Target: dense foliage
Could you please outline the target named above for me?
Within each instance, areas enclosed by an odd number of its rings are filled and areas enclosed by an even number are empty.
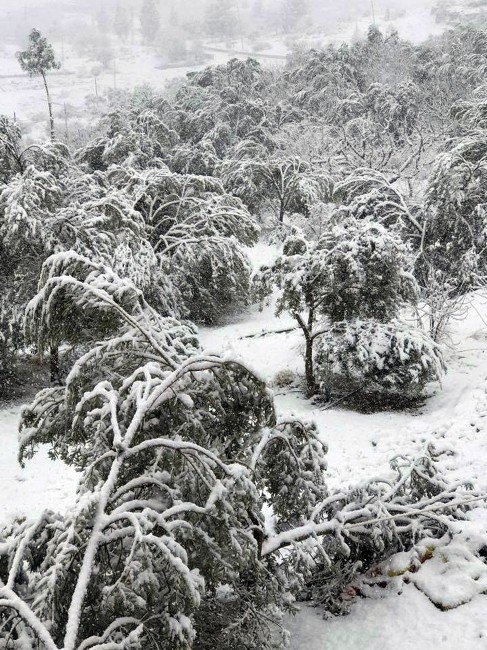
[[[63,517],[47,513],[33,523],[20,523],[5,530],[0,548],[0,623],[6,648],[33,648],[38,643],[47,650],[83,648],[198,648],[244,646],[252,649],[281,647],[286,636],[278,632],[282,613],[293,609],[293,598],[332,542],[338,560],[351,543],[379,554],[389,545],[380,543],[373,519],[385,512],[395,521],[388,534],[402,528],[426,534],[443,534],[460,515],[464,487],[426,479],[426,489],[418,491],[399,474],[396,490],[372,483],[365,491],[329,495],[325,480],[326,450],[314,426],[294,419],[276,419],[272,397],[264,383],[239,361],[201,353],[193,328],[157,314],[134,284],[115,275],[109,268],[71,252],[51,256],[43,265],[39,293],[27,306],[27,333],[42,347],[56,342],[79,343],[81,330],[89,350],[74,363],[64,386],[45,388],[22,413],[20,459],[24,462],[41,442],[51,445],[51,453],[79,467],[81,475],[76,506]],[[429,516],[431,491],[442,514]],[[265,506],[272,504],[273,523],[266,521]],[[410,522],[418,514],[421,523]]]
[[[294,53],[283,69],[263,68],[256,60],[234,60],[190,74],[165,97],[145,88],[112,95],[102,120],[81,133],[76,151],[57,141],[24,146],[19,126],[7,118],[0,119],[0,382],[10,385],[19,353],[51,354],[51,381],[22,412],[20,458],[25,463],[40,444],[81,472],[76,505],[65,515],[46,513],[35,522],[15,522],[0,535],[0,648],[7,650],[280,648],[287,637],[280,625],[283,612],[291,611],[296,594],[305,594],[340,612],[340,594],[352,575],[426,535],[437,537],[450,530],[468,502],[465,486],[438,477],[432,451],[416,461],[395,462],[393,477],[331,494],[326,483],[326,447],[313,424],[278,417],[267,385],[241,360],[202,352],[194,323],[218,324],[257,298],[276,300],[277,313],[290,313],[305,338],[305,370],[308,396],[361,390],[364,402],[380,391],[399,400],[419,395],[430,380],[439,380],[445,366],[439,342],[460,297],[485,282],[486,152],[486,31],[460,27],[417,47],[372,26],[365,38],[348,45]],[[21,63],[40,76],[57,65],[49,45],[35,29]],[[247,250],[267,234],[279,251],[275,261],[253,274]],[[211,2],[206,19],[230,37],[233,16],[228,2]],[[153,1],[144,3],[140,22],[148,40],[156,38],[158,13]],[[285,30],[299,15],[302,2],[286,2]],[[120,34],[127,30],[122,12],[117,19]]]

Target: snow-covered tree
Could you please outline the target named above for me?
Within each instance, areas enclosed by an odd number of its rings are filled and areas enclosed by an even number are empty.
[[[255,148],[246,146],[244,151],[238,150],[239,157],[235,160],[231,158],[221,166],[221,174],[226,187],[245,201],[248,194],[250,206],[255,205],[256,199],[260,198],[260,205],[268,201],[276,211],[279,223],[283,224],[286,213],[297,212],[308,215],[312,205],[319,201],[327,201],[331,195],[332,182],[328,176],[312,170],[309,164],[297,157],[289,158],[270,157],[260,158],[255,158]],[[262,153],[262,146],[258,149]]]
[[[2,334],[2,349],[4,354],[4,386],[7,387],[5,374],[10,364],[13,370],[13,354],[22,347],[21,324],[24,306],[35,293],[39,270],[44,259],[55,250],[59,243],[58,234],[53,226],[54,216],[64,200],[65,180],[70,165],[69,154],[65,145],[55,141],[44,143],[33,143],[26,147],[22,144],[22,134],[17,125],[2,117],[0,121],[0,150],[4,185],[0,189],[0,282],[2,289],[0,302],[0,327]]]
[[[482,117],[487,102],[483,101],[468,109],[463,114],[468,129],[466,134],[454,143],[450,150],[440,155],[437,160],[427,188],[425,201],[428,218],[426,241],[428,256],[434,257],[436,269],[441,272],[453,271],[457,279],[458,288],[475,284],[475,275],[483,275],[486,269],[485,246],[485,221],[487,213],[487,157],[486,130]]]
[[[126,7],[121,3],[123,2],[118,2],[115,9],[113,20],[113,24],[114,30],[119,39],[123,41],[127,39],[130,32],[130,22]]]
[[[24,147],[22,140],[22,133],[19,125],[5,116],[0,116],[0,180],[3,185],[7,184],[16,174],[23,173],[29,165],[33,165],[38,171],[48,171],[58,175],[64,175],[69,164],[69,153],[65,144],[57,141],[51,141],[42,143],[36,142]]]
[[[215,627],[205,632],[226,644],[244,639],[253,647],[266,647],[271,635],[264,620],[275,618],[274,607],[285,606],[285,574],[264,558],[263,498],[279,492],[276,509],[284,530],[305,521],[317,501],[327,495],[324,483],[324,451],[313,429],[292,421],[276,422],[272,401],[263,383],[238,362],[200,354],[193,329],[156,315],[131,282],[119,280],[109,269],[72,253],[52,257],[44,266],[40,293],[28,308],[27,329],[42,348],[62,336],[67,343],[79,340],[80,332],[97,344],[75,364],[63,387],[44,390],[24,415],[21,455],[29,457],[31,446],[49,440],[54,452],[75,463],[83,470],[79,503],[67,519],[44,527],[46,547],[35,588],[34,614],[42,620],[52,622],[49,633],[55,645],[64,641],[65,648],[93,636],[130,635],[137,647],[191,647],[195,637],[194,612],[201,606],[206,613],[200,623],[203,635],[209,614],[215,617]],[[282,489],[283,474],[294,479],[295,490],[286,495]],[[95,603],[101,616],[93,617],[90,612]]]
[[[6,115],[0,117],[0,183],[5,184],[17,173],[23,169],[21,141],[21,132],[20,128],[16,123],[11,121]]]
[[[165,124],[158,112],[149,107],[123,106],[114,109],[103,118],[101,125],[106,134],[92,141],[76,153],[76,157],[79,162],[87,165],[92,170],[105,170],[111,165],[123,165],[140,169],[165,165],[163,161],[165,156],[178,140],[177,133]]]
[[[147,238],[145,223],[138,212],[134,210],[127,196],[115,190],[108,190],[98,197],[89,198],[89,193],[84,201],[74,200],[57,212],[53,226],[62,238],[63,249],[71,249],[96,261],[109,264],[116,273],[122,277],[129,277],[141,290],[147,290],[154,281],[154,271],[157,266],[157,262],[153,248]]]
[[[10,324],[10,334],[16,327],[20,327],[23,309],[28,301],[35,293],[37,280],[42,263],[47,256],[56,249],[59,240],[55,231],[52,227],[54,216],[61,204],[63,196],[62,187],[50,171],[42,172],[30,165],[23,174],[17,174],[3,190],[0,194],[0,236],[2,240],[2,257],[1,274],[4,293],[0,306],[0,319]],[[54,380],[57,373],[55,357],[51,357],[51,374]],[[9,333],[4,331],[4,337]]]
[[[235,37],[237,25],[237,16],[233,0],[209,0],[206,6],[205,19],[207,33],[210,37],[223,40],[230,40]]]
[[[210,140],[203,140],[194,145],[184,144],[174,147],[171,153],[170,160],[167,162],[171,169],[177,173],[207,176],[213,175],[219,159],[218,158],[215,148]]]
[[[9,296],[9,287],[4,285],[4,295],[0,302],[0,396],[4,398],[9,397],[9,393],[15,380],[16,370],[16,358],[15,354],[16,350],[15,339],[15,320],[9,316],[13,308],[7,303]],[[0,272],[3,276],[2,270],[3,264],[0,264]],[[3,254],[3,247],[0,247],[0,254]],[[3,261],[8,262],[6,255]]]
[[[253,165],[266,158],[268,152],[265,146],[253,140],[243,139],[228,150],[225,156],[217,165],[216,174],[221,180],[226,191],[242,200],[252,213],[259,213],[265,198],[258,176],[253,173]]]
[[[417,541],[426,533],[435,538],[449,531],[448,519],[438,512],[440,518],[425,524],[428,531],[421,530],[421,524],[416,520],[411,526],[401,522],[396,525],[397,519],[379,516],[380,521],[376,523],[370,536],[353,533],[347,537],[345,547],[332,537],[323,539],[323,548],[318,549],[326,556],[314,558],[316,563],[300,597],[324,608],[327,613],[341,616],[348,613],[354,605],[357,595],[364,596],[384,593],[383,589],[388,587],[397,590],[398,576],[387,574],[392,565],[385,558],[416,546],[418,552],[412,554],[411,568],[414,572],[429,556],[426,539],[423,545]],[[360,503],[374,504],[373,509],[384,506],[389,513],[397,507],[390,502],[395,500],[403,504],[422,500],[426,495],[432,499],[442,499],[442,495],[449,487],[441,466],[444,459],[440,446],[428,445],[423,454],[412,460],[401,455],[390,460],[390,473],[387,481],[371,481],[361,485],[333,504],[332,510],[338,512],[345,508],[353,508]],[[460,518],[465,515],[457,511]]]
[[[281,18],[283,28],[285,32],[298,33],[309,26],[310,18],[310,9],[308,0],[282,0]]]
[[[190,76],[189,82],[180,89],[176,95],[174,105],[174,127],[183,141],[195,144],[203,140],[210,140],[220,158],[230,149],[244,139],[263,144],[269,150],[273,149],[272,133],[275,123],[275,111],[263,95],[266,84],[272,81],[270,74],[254,59],[241,60],[231,59],[226,65],[212,66]]]
[[[413,236],[418,240],[423,236],[425,226],[419,210],[410,207],[402,193],[395,182],[399,178],[389,180],[385,174],[368,168],[358,168],[343,180],[335,184],[334,191],[334,200],[343,206],[342,210],[345,217],[349,215],[356,219],[370,219],[387,227],[399,230],[405,236]]]
[[[149,203],[148,222],[152,226],[156,250],[162,254],[166,254],[180,242],[201,242],[204,238],[219,237],[233,237],[243,245],[251,246],[256,243],[260,230],[256,222],[239,199],[221,191],[217,181],[211,178],[183,176],[155,172],[143,188],[143,193],[136,205],[137,209],[145,210],[147,206],[147,198],[153,195],[155,199]]]
[[[5,242],[20,254],[28,241],[30,247],[36,247],[46,248],[50,246],[49,242],[54,235],[48,225],[49,219],[60,206],[62,199],[62,191],[59,184],[52,173],[38,171],[34,166],[29,166],[23,174],[18,174],[3,190],[0,196],[0,205],[1,219],[0,232]]]
[[[326,263],[328,270],[323,289],[322,308],[333,323],[354,318],[374,318],[384,323],[397,316],[401,307],[408,302],[413,302],[417,297],[415,280],[410,272],[411,264],[408,248],[397,235],[371,220],[349,220],[332,228],[330,232],[322,236],[315,246]]]
[[[441,378],[444,368],[442,351],[425,333],[398,320],[405,305],[416,305],[420,295],[412,272],[411,256],[399,237],[379,224],[366,220],[335,227],[330,235],[323,235],[319,245],[329,252],[329,274],[331,290],[324,299],[323,306],[332,325],[319,340],[316,361],[320,383],[326,389],[333,388],[338,391],[359,389],[364,394],[382,393],[388,396],[399,395],[406,400],[419,394],[427,383]]]
[[[431,334],[436,340],[442,337],[451,317],[462,312],[465,295],[473,288],[484,285],[487,269],[485,220],[487,215],[487,148],[486,143],[487,125],[485,120],[486,106],[485,93],[480,88],[473,100],[456,104],[453,109],[453,114],[459,122],[463,133],[449,144],[448,150],[440,154],[436,161],[426,189],[424,210],[426,216],[420,254],[417,259],[416,272],[427,308]]]
[[[46,74],[51,70],[59,69],[62,65],[56,61],[55,58],[54,50],[45,37],[44,38],[38,29],[33,29],[29,35],[29,46],[27,50],[18,52],[17,57],[21,67],[25,71],[31,76],[41,76],[43,81],[47,99],[50,124],[50,130],[51,140],[55,138],[54,121],[52,103],[47,82]]]
[[[318,558],[324,558],[320,543],[333,540],[344,550],[362,538],[365,551],[378,546],[382,534],[412,529],[423,534],[443,534],[460,514],[466,495],[464,486],[440,486],[423,473],[420,493],[410,490],[417,473],[399,474],[396,483],[377,482],[360,491],[328,495],[324,477],[326,450],[313,427],[292,419],[277,420],[271,396],[264,383],[238,360],[200,353],[194,329],[158,315],[130,281],[118,278],[110,269],[71,252],[53,255],[43,266],[39,293],[27,308],[27,332],[42,348],[56,340],[78,340],[81,328],[91,349],[76,361],[63,386],[42,390],[22,414],[20,459],[27,460],[40,442],[50,444],[51,450],[81,470],[77,504],[65,517],[44,513],[37,521],[16,523],[2,532],[0,548],[0,623],[8,635],[5,648],[42,646],[48,650],[105,647],[138,649],[212,647],[275,648],[281,612],[292,609],[293,596]],[[263,510],[269,502],[273,508],[273,528],[267,527]],[[86,327],[75,327],[79,315]],[[377,523],[385,519],[383,533]]]
[[[159,259],[161,267],[181,294],[181,299],[185,306],[185,313],[199,322],[213,322],[230,308],[246,305],[249,301],[250,266],[242,246],[251,246],[256,243],[260,228],[239,199],[225,193],[221,183],[217,178],[194,175],[175,174],[163,169],[149,169],[139,174],[122,169],[113,169],[109,173],[114,182],[127,189],[134,198],[134,208],[142,214],[147,226],[150,240]]]
[[[409,303],[415,304],[418,296],[416,283],[411,273],[411,260],[407,248],[398,236],[381,225],[368,219],[358,220],[350,219],[333,227],[315,243],[306,242],[302,237],[294,235],[285,240],[283,254],[271,268],[262,268],[255,279],[255,287],[261,299],[271,293],[274,287],[278,287],[277,313],[288,312],[295,318],[305,337],[305,369],[308,392],[312,396],[319,386],[315,376],[315,344],[324,332],[336,326],[344,338],[343,345],[346,345],[348,323],[363,320],[367,322],[389,323],[399,316],[401,307]],[[333,384],[327,386],[322,384],[326,395]],[[389,326],[384,330],[391,333],[395,327]],[[410,331],[411,337],[423,335]],[[320,364],[326,360],[323,354],[319,359]],[[356,352],[360,356],[360,344]],[[321,374],[326,372],[322,367]]]
[[[238,310],[250,304],[250,286],[251,268],[248,258],[235,239],[221,236],[205,237],[198,240],[178,240],[170,251],[161,256],[161,264],[180,292],[189,317],[196,322],[210,324],[221,322],[223,317],[233,310]]]
[[[16,175],[0,194],[0,232],[4,244],[5,272],[3,279],[6,295],[3,305],[7,311],[3,314],[9,322],[14,318],[20,321],[23,307],[34,294],[41,265],[50,254],[71,249],[96,261],[108,264],[122,277],[129,277],[151,297],[152,303],[165,313],[180,313],[177,308],[180,298],[172,284],[165,278],[149,238],[146,223],[140,213],[134,209],[132,197],[112,185],[108,174],[82,174],[61,155],[56,142],[47,146],[32,148],[25,157],[26,162],[30,157],[49,171],[40,171],[32,165],[28,166],[23,174]],[[53,379],[59,375],[57,358],[51,357]]]

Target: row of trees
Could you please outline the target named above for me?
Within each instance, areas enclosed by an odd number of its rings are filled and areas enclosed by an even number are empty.
[[[257,0],[250,2],[239,0],[205,0],[205,2],[193,2],[189,11],[181,11],[176,1],[162,5],[155,0],[144,0],[136,4],[119,0],[113,8],[100,7],[96,13],[95,24],[103,34],[110,30],[123,42],[134,36],[134,32],[139,30],[144,44],[157,47],[160,38],[176,31],[183,40],[205,39],[222,41],[234,44],[245,37],[254,39],[259,32],[275,31],[276,26],[281,33],[300,33],[309,27],[311,22],[310,4],[308,0]]]

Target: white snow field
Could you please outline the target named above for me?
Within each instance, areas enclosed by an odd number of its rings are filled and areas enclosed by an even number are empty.
[[[487,298],[475,295],[465,320],[453,323],[452,332],[456,352],[449,355],[449,369],[442,388],[431,386],[432,396],[417,410],[367,414],[336,407],[326,411],[314,407],[298,393],[275,388],[278,409],[283,413],[294,413],[317,421],[322,438],[329,444],[329,481],[331,486],[352,485],[379,475],[388,475],[388,461],[397,454],[419,454],[429,442],[449,451],[444,462],[450,479],[469,479],[479,488],[487,488],[487,326],[483,318],[487,305]],[[350,615],[324,621],[318,609],[303,608],[297,618],[288,620],[294,650],[342,650],[361,648],[365,650],[442,650],[487,648],[487,595],[487,567],[469,551],[472,543],[478,547],[487,535],[487,511],[477,507],[459,527],[458,534],[415,574],[407,586],[401,580],[379,598],[355,599]],[[17,465],[17,428],[20,406],[13,405],[0,410],[0,521],[5,522],[16,516],[34,516],[46,508],[62,511],[75,500],[76,474],[60,462],[50,460],[45,448],[23,469]],[[271,383],[281,369],[302,372],[302,341],[298,331],[248,338],[241,337],[292,326],[290,319],[274,317],[272,306],[260,312],[254,307],[228,324],[215,328],[200,328],[201,341],[206,348],[220,352],[233,351]],[[277,254],[276,249],[261,243],[250,251],[255,266],[268,262]],[[439,610],[432,601],[447,605],[448,611]]]
[[[61,511],[73,502],[77,480],[76,473],[62,462],[50,459],[46,449],[41,449],[33,460],[27,462],[23,469],[17,461],[18,448],[17,441],[17,430],[20,414],[20,405],[11,405],[0,410],[0,526],[17,517],[34,517],[46,509]]]

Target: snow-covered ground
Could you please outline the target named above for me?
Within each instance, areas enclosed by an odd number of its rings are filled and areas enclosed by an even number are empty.
[[[337,408],[324,411],[313,406],[298,393],[275,388],[278,409],[283,414],[295,414],[317,422],[321,436],[329,444],[328,475],[330,486],[349,485],[387,474],[390,459],[399,454],[419,455],[430,442],[448,449],[450,453],[444,465],[450,480],[471,480],[477,488],[487,489],[487,324],[483,315],[487,313],[487,297],[474,296],[466,319],[452,323],[452,348],[448,360],[449,370],[441,387],[431,387],[432,395],[420,409],[406,411],[384,412],[369,414]],[[486,510],[476,509],[466,524],[459,545],[453,549],[453,558],[439,567],[439,572],[445,579],[433,584],[441,600],[449,589],[453,592],[453,600],[464,598],[466,604],[444,612],[437,609],[426,595],[413,584],[401,585],[401,595],[389,592],[381,600],[358,599],[349,616],[324,621],[318,610],[304,607],[296,619],[287,622],[293,631],[292,650],[344,650],[360,648],[367,650],[433,650],[476,649],[487,648],[487,595],[487,568],[480,562],[481,579],[473,570],[474,578],[464,578],[476,562],[470,558],[464,562],[465,540],[485,535],[487,528]],[[279,371],[286,370],[303,374],[303,341],[299,331],[254,337],[249,335],[286,328],[294,323],[287,318],[275,318],[271,307],[261,312],[253,308],[236,322],[222,327],[201,330],[201,340],[206,347],[239,355],[271,383]],[[275,254],[275,250],[261,244],[252,251],[254,264],[268,263]]]
[[[120,49],[114,61],[104,68],[95,61],[77,56],[70,47],[65,47],[65,60],[60,71],[49,74],[49,85],[59,130],[63,135],[65,130],[64,117],[65,105],[68,122],[68,131],[73,117],[89,96],[102,95],[109,90],[116,89],[132,90],[136,87],[147,84],[156,89],[163,89],[174,79],[183,78],[188,72],[200,69],[209,64],[218,64],[226,62],[232,56],[227,53],[212,53],[212,58],[206,64],[189,68],[159,69],[160,59],[146,48],[135,46],[129,49]],[[15,56],[16,48],[12,46],[5,46],[0,52],[0,113],[25,121],[32,122],[33,128],[27,130],[34,137],[45,138],[47,131],[47,122],[45,90],[41,79],[22,74]]]
[[[76,473],[62,462],[50,459],[45,448],[40,450],[33,460],[27,462],[24,468],[19,465],[17,459],[18,450],[17,441],[17,430],[20,413],[20,405],[11,405],[0,410],[0,526],[17,517],[34,517],[46,509],[61,511],[73,502],[77,482]]]
[[[336,407],[325,411],[313,406],[298,393],[275,388],[278,409],[282,413],[294,413],[316,421],[322,438],[329,444],[329,481],[332,486],[351,485],[388,472],[388,461],[397,454],[416,454],[430,442],[439,443],[452,451],[445,464],[451,478],[470,479],[480,488],[487,488],[487,326],[482,315],[486,313],[487,298],[476,296],[465,320],[453,323],[452,332],[456,352],[450,352],[449,369],[442,388],[436,387],[424,405],[417,410],[365,414]],[[463,589],[468,603],[445,612],[438,610],[415,584],[402,585],[400,595],[390,591],[382,599],[357,599],[349,616],[324,621],[318,611],[305,607],[295,620],[288,622],[293,629],[292,644],[293,650],[344,650],[355,648],[390,650],[398,649],[445,650],[460,648],[475,650],[487,647],[487,597],[480,593],[487,591],[487,569],[479,575],[469,576],[463,586],[461,568],[463,564],[445,563],[450,572],[436,589]],[[23,470],[17,463],[17,427],[20,410],[18,405],[0,410],[0,521],[6,521],[15,516],[33,516],[46,508],[61,511],[75,499],[76,474],[62,463],[50,460],[44,448]],[[201,342],[209,350],[238,354],[271,383],[280,370],[302,373],[302,340],[298,331],[262,336],[247,336],[293,326],[289,319],[275,317],[271,306],[260,312],[254,307],[224,326],[200,329]],[[487,529],[486,511],[476,509],[465,526],[464,537],[486,534]],[[255,266],[272,260],[277,250],[262,243],[250,251]]]
[[[294,632],[291,645],[291,650],[476,650],[484,650],[487,646],[487,596],[479,596],[461,607],[445,612],[440,611],[413,585],[407,585],[401,595],[391,595],[384,599],[377,600],[365,599],[356,603],[350,615],[324,621],[317,610],[305,608],[292,623]]]

